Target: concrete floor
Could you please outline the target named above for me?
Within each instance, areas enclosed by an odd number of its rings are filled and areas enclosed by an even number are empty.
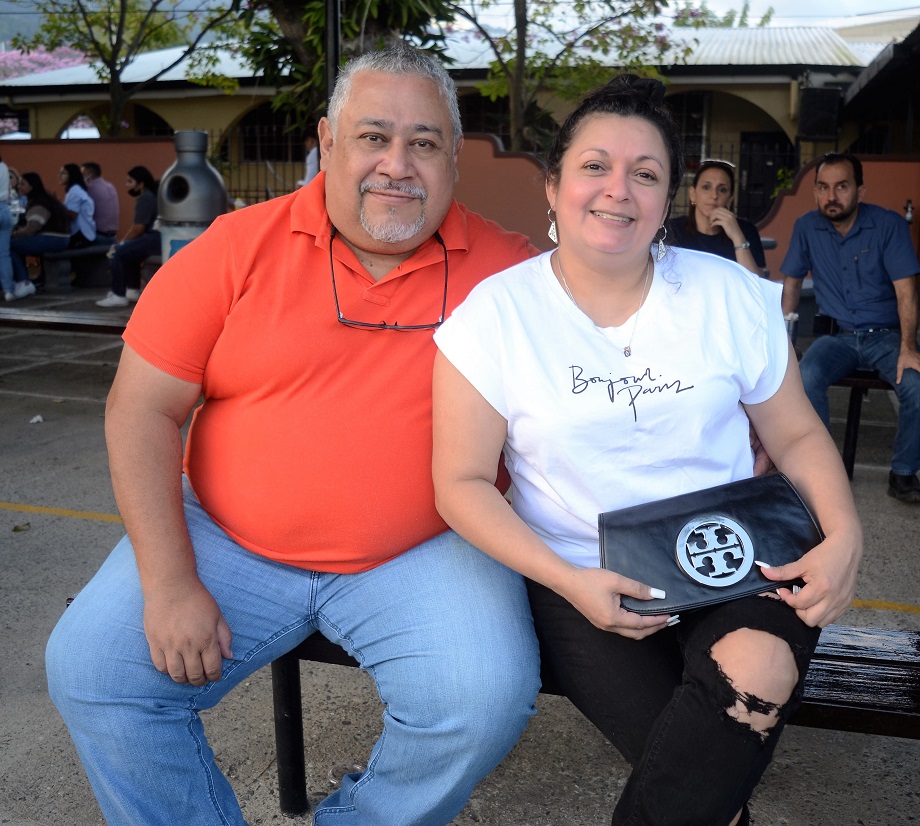
[[[103,404],[120,352],[120,340],[113,336],[0,329],[0,663],[0,824],[23,826],[94,826],[102,820],[67,734],[46,694],[43,660],[44,644],[68,597],[89,579],[121,534],[107,473],[103,431]],[[757,826],[890,826],[920,821],[920,741],[789,727],[751,806]],[[454,826],[598,826],[607,823],[629,767],[564,698],[540,696],[538,714],[511,755],[476,791]],[[853,489],[865,524],[867,548],[855,605],[839,620],[846,624],[920,630],[920,507],[904,506],[885,495],[887,465],[896,414],[887,393],[873,393],[865,405]],[[368,677],[356,670],[302,663],[309,792],[314,802],[330,788],[328,774],[336,767],[365,760],[378,731],[381,707]],[[251,824],[310,823],[310,817],[291,822],[278,811],[269,674],[263,670],[206,717],[210,740]],[[846,399],[842,392],[833,396],[835,415],[842,418]],[[835,419],[834,430],[840,440],[843,420]]]

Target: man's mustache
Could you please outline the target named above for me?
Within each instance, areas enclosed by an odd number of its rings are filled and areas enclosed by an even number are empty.
[[[396,181],[384,182],[386,183],[367,181],[363,181],[360,187],[360,192],[362,195],[370,192],[379,192],[396,191],[418,199],[424,203],[427,199],[427,192],[421,188],[413,185]]]

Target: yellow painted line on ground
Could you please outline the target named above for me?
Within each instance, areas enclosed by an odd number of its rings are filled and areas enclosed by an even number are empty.
[[[853,607],[895,611],[916,614],[920,614],[920,606],[894,602],[881,600],[867,600],[855,599],[852,604]]]
[[[84,519],[113,523],[123,523],[121,517],[114,514],[81,511],[58,508],[45,507],[14,503],[0,502],[0,509],[30,513],[44,514],[71,518]]]
[[[111,523],[122,523],[123,521],[120,516],[112,514],[71,510],[4,502],[0,502],[0,509],[30,513],[35,513],[106,522]],[[852,602],[852,607],[884,610],[916,614],[920,614],[920,606],[883,600],[867,600],[857,599]]]

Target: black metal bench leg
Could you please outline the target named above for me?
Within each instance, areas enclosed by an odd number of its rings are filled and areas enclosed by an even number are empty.
[[[864,389],[853,387],[850,393],[842,453],[844,465],[849,479],[853,479],[853,473],[863,397],[869,392]]]
[[[280,807],[283,814],[291,817],[305,814],[309,808],[306,787],[300,668],[299,659],[291,653],[274,661],[271,666],[272,674],[274,719]]]

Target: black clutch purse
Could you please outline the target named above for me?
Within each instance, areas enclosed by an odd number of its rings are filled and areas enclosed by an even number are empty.
[[[820,527],[792,484],[784,475],[778,473],[748,479],[599,515],[600,560],[602,567],[666,592],[666,599],[641,600],[623,595],[620,602],[626,609],[644,615],[675,613],[797,584],[802,581],[774,582],[763,576],[754,560],[776,566],[795,561],[821,542],[824,537]]]

